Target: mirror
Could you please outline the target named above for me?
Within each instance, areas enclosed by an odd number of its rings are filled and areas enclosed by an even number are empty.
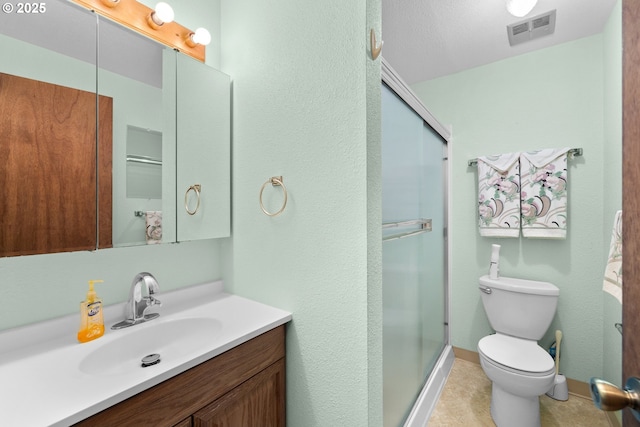
[[[191,160],[207,166],[194,179],[204,182],[201,210],[182,221],[183,240],[222,237],[230,235],[230,78],[224,74],[190,58],[190,65],[181,67],[181,84],[176,77],[178,57],[184,62],[186,56],[66,0],[52,0],[46,4],[46,14],[26,14],[4,13],[0,16],[0,53],[11,60],[0,63],[0,109],[0,153],[6,161],[0,167],[0,179],[4,184],[0,199],[0,257],[176,242],[178,214],[187,215],[181,207],[185,189],[177,188],[176,150],[179,140],[184,148],[196,144],[197,150],[183,150],[181,156],[184,173],[195,168]],[[201,96],[205,93],[209,104],[196,108],[187,100],[182,109],[183,126],[177,127],[177,87],[181,85]],[[16,142],[16,134],[29,137]],[[214,223],[215,232],[205,229]]]
[[[180,143],[177,148],[178,228],[178,241],[185,241],[206,238],[226,237],[230,235],[230,137],[230,76],[208,67],[185,55],[178,55],[177,60],[177,132]]]
[[[97,90],[100,95],[113,99],[112,130],[113,135],[112,162],[113,177],[112,184],[112,238],[114,247],[175,242],[175,183],[175,150],[176,142],[175,111],[176,99],[175,71],[176,51],[145,37],[102,16],[98,16],[98,49]]]
[[[95,15],[81,8],[59,0],[46,3],[46,13],[19,14],[3,12],[0,16],[0,48],[4,59],[0,64],[0,154],[3,161],[0,168],[1,195],[0,200],[0,256],[9,256],[92,249],[111,246],[107,238],[98,244],[96,233],[98,219],[96,181],[110,181],[110,168],[96,162],[96,87],[95,70],[96,48]],[[101,113],[109,114],[109,99],[100,99]],[[99,130],[107,144],[110,137],[108,126]],[[70,21],[74,25],[58,26],[59,20]]]

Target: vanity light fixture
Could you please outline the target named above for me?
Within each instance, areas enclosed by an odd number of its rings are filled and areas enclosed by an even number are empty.
[[[159,2],[155,7],[154,11],[149,14],[148,19],[148,23],[152,28],[157,29],[164,24],[172,22],[174,19],[174,11],[168,3],[163,2]]]
[[[506,0],[506,7],[509,13],[514,16],[519,17],[523,17],[529,14],[533,9],[536,5],[538,0]]]
[[[197,28],[194,32],[189,34],[186,40],[186,44],[191,47],[196,47],[194,46],[200,45],[207,46],[211,41],[211,36],[208,30],[204,28]]]
[[[207,30],[199,29],[195,31],[185,27],[174,21],[174,14],[172,8],[165,2],[159,2],[154,10],[137,0],[71,0],[71,1],[87,8],[135,31],[205,63],[205,46],[212,39]]]

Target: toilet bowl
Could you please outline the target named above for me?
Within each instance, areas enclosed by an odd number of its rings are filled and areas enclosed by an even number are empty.
[[[483,337],[478,344],[478,351],[481,365],[486,375],[492,382],[491,415],[497,427],[540,427],[539,396],[547,392],[553,386],[555,378],[555,365],[552,358],[537,342],[544,334],[550,325],[556,310],[559,291],[557,287],[547,282],[532,281],[505,277],[494,279],[482,276],[479,283],[484,308],[490,323],[496,333]]]
[[[500,334],[483,337],[478,345],[481,366],[487,376],[492,382],[491,416],[498,427],[507,426],[540,427],[539,396],[545,393],[553,386],[555,378],[555,368],[553,360],[546,351],[539,346],[535,341],[525,340]]]

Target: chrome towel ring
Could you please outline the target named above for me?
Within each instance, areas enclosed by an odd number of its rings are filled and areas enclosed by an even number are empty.
[[[286,206],[288,197],[286,188],[283,182],[282,176],[278,176],[276,177],[272,177],[265,182],[262,186],[259,195],[259,201],[261,209],[266,215],[271,216],[276,216],[282,213]],[[283,203],[280,209],[274,213],[268,212],[263,203],[263,193],[265,188],[270,182],[274,186],[281,186],[283,190]]]
[[[197,212],[200,206],[200,199],[201,185],[199,184],[195,184],[190,186],[187,190],[185,194],[185,201],[184,199],[185,208],[186,212],[190,215],[195,215]],[[196,206],[194,210],[190,210],[188,202],[188,196],[190,191],[192,191],[192,190],[196,193],[197,202]]]

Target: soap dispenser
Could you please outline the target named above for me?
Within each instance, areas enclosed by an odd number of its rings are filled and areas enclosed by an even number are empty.
[[[104,282],[101,280],[89,280],[89,289],[86,296],[86,299],[80,303],[80,327],[77,334],[77,338],[79,342],[84,343],[101,337],[104,333],[104,324],[102,308],[102,301],[97,295],[94,289],[94,284]]]

